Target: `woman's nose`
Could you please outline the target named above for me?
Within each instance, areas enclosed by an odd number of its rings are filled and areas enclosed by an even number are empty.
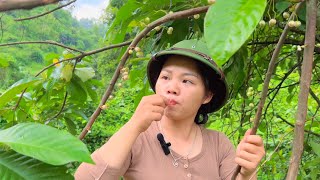
[[[172,82],[168,84],[167,89],[167,94],[178,95],[180,91],[178,85],[174,82]]]

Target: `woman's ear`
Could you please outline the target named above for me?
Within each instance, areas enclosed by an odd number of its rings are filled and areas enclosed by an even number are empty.
[[[214,95],[214,93],[213,93],[210,91],[205,95],[204,100],[202,104],[205,104],[210,102]]]

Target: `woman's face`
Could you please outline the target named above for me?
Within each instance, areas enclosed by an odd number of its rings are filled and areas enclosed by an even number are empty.
[[[196,62],[187,57],[174,55],[169,57],[163,66],[157,81],[155,89],[156,89],[156,93],[166,98],[167,107],[165,110],[165,115],[170,118],[176,119],[180,119],[193,118],[196,114],[201,105],[209,102],[212,97],[211,93],[206,92],[203,80],[199,72]]]

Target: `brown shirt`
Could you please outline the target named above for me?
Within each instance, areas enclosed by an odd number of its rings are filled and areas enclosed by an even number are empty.
[[[131,150],[131,152],[126,161],[122,169],[115,169],[109,166],[108,163],[103,161],[101,156],[109,152],[104,152],[99,149],[92,154],[93,159],[97,165],[82,163],[77,170],[75,174],[75,178],[81,180],[93,179],[116,180],[123,176],[125,180],[168,180],[175,179],[182,180],[197,179],[195,180],[231,179],[232,174],[236,166],[234,161],[235,155],[234,147],[226,136],[222,133],[201,127],[201,131],[203,139],[202,148],[200,153],[191,159],[180,159],[178,167],[173,166],[173,159],[171,155],[165,155],[161,147],[157,138],[159,130],[155,121],[147,130],[139,135]],[[173,155],[176,157],[180,157],[180,155],[172,151]]]

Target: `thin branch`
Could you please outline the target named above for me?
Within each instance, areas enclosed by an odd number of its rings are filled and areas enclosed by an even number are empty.
[[[12,10],[23,9],[31,9],[40,6],[45,6],[45,5],[57,3],[58,2],[63,0],[0,0],[0,12],[8,11]]]
[[[260,123],[261,115],[262,117],[262,112],[267,96],[269,84],[273,73],[275,68],[276,62],[279,56],[281,48],[282,48],[283,44],[288,33],[290,28],[289,28],[288,24],[287,24],[284,29],[277,44],[272,56],[271,61],[270,59],[268,70],[266,74],[261,95],[261,96],[254,121],[254,123],[252,129],[251,134],[256,134],[256,132]],[[241,169],[241,166],[238,165],[231,179],[235,180]],[[289,19],[290,20],[294,19],[295,13],[301,6],[302,2],[300,2],[296,7],[294,12],[291,15]]]
[[[77,1],[75,0],[74,0],[70,1],[70,2],[63,5],[57,7],[51,10],[44,13],[38,15],[25,18],[13,19],[16,21],[20,21],[29,20],[41,17],[51,13],[55,11],[63,8],[64,7],[68,6],[73,3]]]
[[[129,41],[121,43],[113,45],[112,45],[102,48],[84,53],[78,56],[71,58],[61,60],[55,63],[53,63],[44,68],[34,76],[37,77],[42,73],[48,69],[56,65],[57,64],[68,61],[71,61],[76,59],[78,61],[79,59],[79,61],[83,58],[87,56],[102,52],[103,51],[105,51],[111,49],[128,45],[131,42]],[[20,96],[20,97],[17,103],[16,104],[15,109],[19,106],[22,96],[23,98],[24,92],[25,92],[27,88],[26,88]]]
[[[307,9],[306,16],[307,18],[305,38],[305,45],[303,57],[303,61],[301,70],[300,87],[300,91],[299,95],[298,106],[296,116],[296,120],[294,132],[294,137],[292,145],[292,152],[290,160],[290,163],[286,179],[290,180],[295,178],[296,180],[299,169],[299,165],[301,161],[301,158],[304,146],[304,127],[307,114],[308,96],[310,88],[310,84],[312,75],[313,56],[315,44],[316,27],[317,9],[316,5],[318,0],[307,0],[306,3]]]
[[[282,117],[278,114],[276,114],[276,117],[280,119],[287,124],[292,127],[295,127],[295,125],[291,123]],[[314,135],[318,137],[320,137],[320,134],[314,132],[310,130],[304,130],[304,132]]]
[[[120,74],[120,71],[125,64],[129,55],[128,51],[132,48],[134,48],[141,40],[143,38],[154,28],[157,26],[169,21],[188,17],[192,15],[207,12],[209,6],[203,6],[205,7],[200,7],[186,10],[169,14],[168,14],[157,20],[147,25],[147,27],[136,36],[123,55],[118,66],[117,67],[109,85],[102,98],[99,105],[98,106],[95,111],[90,118],[89,122],[87,124],[80,134],[79,139],[83,139],[88,132],[91,128],[96,119],[100,114],[102,109],[100,108],[107,100],[111,93],[118,78]]]
[[[51,123],[50,122],[50,121],[56,118],[62,113],[64,108],[66,104],[66,101],[68,96],[68,92],[66,90],[64,98],[63,103],[58,113],[46,121],[45,124]]]
[[[53,41],[25,41],[21,42],[14,42],[10,43],[0,44],[0,47],[7,46],[19,45],[28,44],[48,44],[57,46],[61,47],[77,52],[81,53],[85,53],[84,51],[76,49],[77,48],[73,48],[57,42]]]

